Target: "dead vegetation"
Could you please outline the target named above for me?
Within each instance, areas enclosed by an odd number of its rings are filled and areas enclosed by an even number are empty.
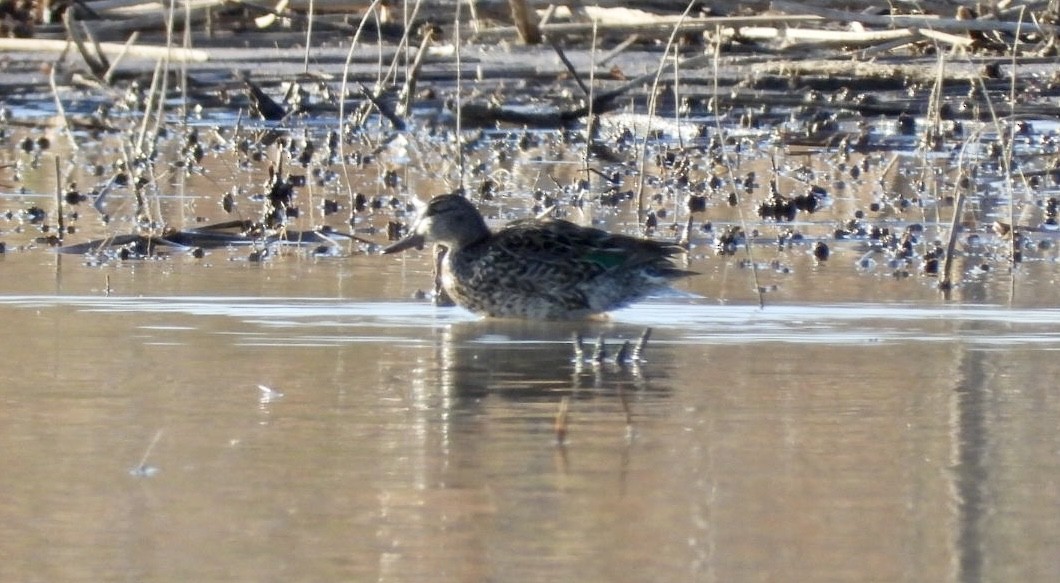
[[[332,227],[299,224],[298,196],[309,173],[319,171],[331,197],[321,208],[346,211],[352,226],[358,213],[388,210],[386,234],[397,237],[407,210],[393,164],[380,170],[384,193],[366,197],[352,187],[348,168],[373,164],[403,136],[451,135],[446,184],[489,202],[499,186],[487,175],[489,163],[472,155],[500,128],[509,144],[491,146],[501,157],[564,147],[579,151],[581,179],[533,193],[535,209],[592,202],[607,207],[632,203],[645,232],[695,245],[705,237],[723,255],[764,242],[813,244],[815,257],[826,261],[837,239],[867,241],[866,258],[882,255],[897,274],[913,261],[949,289],[957,233],[997,222],[1009,229],[1004,245],[1009,262],[1020,258],[1026,232],[1049,233],[1049,224],[1019,219],[1020,208],[1048,209],[1057,170],[1054,131],[1035,131],[1034,122],[1059,118],[1060,74],[1056,72],[1057,2],[1035,2],[987,9],[975,3],[922,3],[903,12],[856,2],[700,2],[675,8],[663,2],[539,5],[523,1],[402,3],[281,0],[278,4],[208,0],[167,3],[105,1],[50,5],[2,3],[8,38],[0,39],[6,127],[60,124],[72,150],[105,134],[124,136],[119,158],[89,196],[97,209],[114,190],[132,191],[131,229],[93,242],[68,244],[67,252],[122,248],[119,258],[150,256],[158,249],[184,250],[249,245],[258,256],[273,245],[295,243],[331,253],[342,240],[370,245],[370,239]],[[158,156],[175,134],[179,136],[179,168],[192,169],[213,149],[271,161],[266,184],[245,195],[256,211],[215,225],[175,230],[158,211]],[[833,189],[802,168],[753,162],[750,150],[767,144],[772,156],[820,151],[855,182],[871,174],[883,187],[866,209],[812,235],[778,226],[775,238],[748,221],[782,225],[822,209]],[[968,220],[964,202],[984,180],[1006,180],[1006,216],[997,215],[993,203],[977,202],[978,217]],[[207,139],[188,119],[228,115],[236,132]],[[872,213],[912,208],[928,208],[913,225],[871,223]],[[55,118],[23,117],[9,113],[53,101]],[[895,150],[921,156],[919,175],[905,176]],[[946,243],[923,238],[924,221],[946,226]],[[955,151],[952,168],[941,171],[928,161],[931,155]],[[60,225],[44,241],[57,245],[76,225]],[[628,113],[649,114],[642,125],[614,119]],[[56,196],[63,199],[67,177],[56,168]],[[248,135],[240,129],[243,119],[266,122]],[[39,159],[41,148],[32,142],[21,149]]]

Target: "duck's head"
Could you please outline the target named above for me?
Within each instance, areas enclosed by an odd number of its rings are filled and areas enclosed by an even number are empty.
[[[430,200],[420,212],[407,237],[385,248],[382,253],[388,254],[400,252],[412,248],[422,249],[425,244],[430,243],[440,244],[456,250],[489,237],[490,233],[481,215],[471,202],[459,195],[451,194],[436,197]]]

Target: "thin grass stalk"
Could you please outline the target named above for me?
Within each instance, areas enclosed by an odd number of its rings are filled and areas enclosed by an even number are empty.
[[[423,37],[411,64],[406,59],[405,77],[405,81],[399,94],[399,109],[398,113],[402,118],[406,118],[410,115],[414,100],[419,75],[422,69],[423,60],[433,40],[433,34],[428,31]]]
[[[456,65],[456,96],[455,100],[456,114],[456,151],[459,175],[459,190],[462,194],[464,189],[465,163],[462,144],[462,70],[461,47],[461,7],[464,1],[458,0],[456,4],[454,34],[454,45]]]
[[[421,6],[421,0],[418,0],[414,6],[411,14],[407,14],[407,1],[406,5],[403,23],[403,33],[395,49],[394,57],[391,61],[386,73],[383,77],[382,82],[385,83],[394,78],[400,61],[404,63],[407,75],[410,66],[406,54],[409,47],[411,47],[410,38],[410,26],[417,16]]]
[[[476,3],[474,0],[467,0],[467,6],[469,13],[469,26],[472,30],[472,34],[478,34],[482,26],[477,12]],[[458,0],[457,5],[461,2]]]
[[[158,96],[154,104],[157,109],[154,118],[154,123],[152,129],[152,141],[157,140],[161,127],[165,120],[166,97],[168,90],[168,76],[170,60],[167,58],[162,59],[163,68],[161,78],[161,85],[159,89]]]
[[[1008,179],[1004,182],[1010,201],[1009,217],[1012,231],[1012,239],[1010,251],[1012,259],[1012,265],[1011,270],[1014,276],[1016,258],[1018,254],[1019,239],[1015,222],[1014,201],[1014,194],[1011,183],[1013,174],[1012,161],[1014,142],[1014,123],[1010,129],[1011,133],[1006,147],[1000,161],[1005,175]],[[988,109],[995,133],[1000,137],[1006,135],[993,103],[989,95],[984,79],[980,76],[975,76]],[[1010,115],[1015,116],[1015,84],[1016,70],[1014,65],[1012,74],[1013,78],[1010,96]],[[1021,167],[1017,171],[1026,190],[1031,190]],[[1010,283],[1010,287],[1014,287],[1014,280]]]
[[[961,215],[966,196],[963,189],[959,187],[961,180],[960,174],[964,174],[964,160],[969,144],[979,141],[981,134],[977,133],[965,141],[958,156],[957,163],[959,174],[954,184],[954,212],[950,222],[949,235],[947,242],[941,274],[941,278],[938,285],[939,290],[948,296],[953,286],[952,268],[954,261],[957,234]]]
[[[948,299],[949,294],[953,286],[952,269],[956,243],[957,233],[959,225],[959,218],[964,202],[965,197],[963,191],[958,191],[955,198],[954,207],[954,212],[951,220],[941,275],[942,277],[938,284],[938,289],[944,293]]]
[[[681,115],[680,84],[680,62],[675,56],[673,67],[673,85],[674,107],[674,122],[677,134],[678,145],[679,151],[683,153],[685,148],[681,123]],[[680,196],[673,196],[673,217],[675,225],[680,216]]]
[[[592,31],[590,53],[589,82],[588,103],[586,133],[586,146],[583,161],[583,168],[585,175],[586,186],[591,185],[590,159],[594,141],[599,127],[594,115],[595,74],[596,66],[596,55],[598,38],[597,35],[598,29],[597,25],[598,21],[594,17]]]
[[[356,208],[355,199],[345,153],[345,134],[344,130],[345,120],[345,105],[348,88],[349,70],[354,52],[358,44],[369,15],[376,11],[381,0],[373,0],[366,10],[360,21],[353,38],[344,64],[340,88],[337,127],[340,159],[344,178],[346,183],[351,217]]]
[[[377,75],[376,79],[372,85],[372,91],[365,91],[362,83],[362,93],[368,97],[368,101],[362,104],[358,109],[353,119],[357,126],[365,126],[373,105],[380,110],[376,103],[376,98],[382,94],[382,88],[385,80],[390,78],[391,72],[389,68],[385,74],[383,66],[384,56],[383,37],[379,35],[376,42],[377,56]],[[381,31],[382,23],[379,11],[373,13],[376,29]],[[391,60],[391,67],[393,67],[394,60]],[[394,55],[396,61],[397,54]]]
[[[182,130],[186,135],[188,131],[188,120],[190,112],[188,105],[188,65],[186,61],[180,61],[180,117]],[[186,188],[189,169],[181,166],[178,187],[178,192],[181,226],[184,227],[186,222]],[[192,42],[191,29],[192,23],[190,3],[185,2],[185,19],[183,23],[182,38],[182,49],[186,51],[190,49]]]
[[[60,97],[55,77],[55,72],[60,62],[56,60],[49,69],[49,83],[58,114],[63,123],[63,133],[67,138],[73,151],[79,151],[79,147],[74,138],[69,121]]]
[[[150,113],[154,107],[154,101],[161,73],[162,65],[162,60],[159,59],[156,64],[144,109],[140,130],[134,145],[134,156],[137,157],[143,153],[143,145],[148,129],[148,125],[150,117]]]
[[[661,65],[655,76],[649,97],[647,113],[647,118],[639,160],[638,168],[637,199],[637,220],[639,225],[644,220],[645,216],[644,199],[645,177],[647,170],[647,153],[657,101],[657,88],[660,75],[662,71]],[[669,54],[669,48],[668,46],[663,57],[664,60]]]
[[[170,70],[170,54],[174,48],[173,37],[176,15],[176,0],[170,0],[168,10],[166,14],[166,39],[165,44],[167,48],[166,55],[161,59],[162,67],[158,96],[154,103],[157,110],[154,116],[154,121],[151,133],[151,150],[153,151],[157,144],[158,137],[165,119],[166,97],[168,90],[168,74]],[[147,165],[155,197],[151,197],[154,208],[154,215],[160,225],[164,223],[162,215],[159,184],[155,171],[154,165],[147,156],[143,162]],[[145,120],[149,117],[145,115]]]
[[[720,89],[718,83],[720,73],[721,35],[718,31],[712,57],[713,75],[713,97],[710,102],[715,121],[715,128],[719,138],[718,142],[722,152],[721,158],[729,176],[730,184],[735,184],[736,173],[730,161],[725,147],[724,130],[721,125],[721,117],[719,101]],[[760,280],[753,250],[753,244],[743,211],[742,198],[736,188],[732,188],[735,196],[737,214],[745,239],[744,247],[751,267],[752,279],[758,297],[760,309],[764,309],[764,293]],[[777,166],[774,159],[774,172]]]
[[[383,68],[384,54],[383,40],[382,35],[377,35],[376,50],[377,48],[377,76],[373,86],[373,95],[380,93],[385,79],[389,77],[389,72],[385,73]],[[361,115],[359,122],[361,125],[365,125],[371,110],[371,102],[364,104],[360,111]],[[382,29],[382,21],[379,11],[373,13],[373,17],[377,31]]]
[[[941,128],[941,114],[943,94],[943,87],[945,79],[945,53],[936,45],[937,63],[935,80],[929,97],[927,118],[930,129],[924,139],[916,146],[920,155],[921,180],[926,189],[929,185],[936,201],[940,200],[937,188],[937,183],[928,160],[928,147],[936,139]],[[935,204],[935,224],[942,223],[941,205]]]
[[[187,95],[188,77],[188,62],[181,60],[181,113],[182,123],[186,131],[189,112]],[[185,2],[185,20],[183,24],[182,49],[186,51],[190,49],[192,44],[191,28],[192,24],[191,11],[190,3]]]
[[[315,0],[309,0],[307,18],[306,43],[304,55],[304,64],[303,73],[308,74],[308,68],[312,43],[313,24],[315,12]]]
[[[165,225],[162,214],[159,180],[155,170],[155,165],[145,160],[147,171],[150,179],[149,184],[152,188],[154,195],[150,199],[153,203],[153,213],[154,219],[148,216],[148,224],[151,228],[151,232],[159,232],[164,229]]]
[[[652,122],[655,112],[659,81],[665,66],[666,61],[672,48],[677,59],[676,37],[692,8],[698,2],[691,0],[686,6],[679,19],[672,30],[656,70],[650,92],[646,126],[640,159],[638,174],[637,199],[637,210],[638,224],[644,220],[644,193],[647,151],[651,132]]]
[[[401,100],[404,110],[403,115],[407,115],[410,108],[418,77],[427,48],[433,39],[433,35],[428,31],[424,36],[411,64],[407,58],[403,59],[405,67],[405,81]],[[402,54],[402,51],[411,46],[410,39],[410,28],[421,7],[421,0],[416,1],[411,14],[408,13],[408,0],[404,3],[403,28],[403,34],[398,44],[394,62],[397,63],[397,56]]]
[[[128,39],[124,44],[121,51],[116,56],[110,60],[109,67],[102,77],[103,83],[110,87],[113,75],[117,67],[128,53],[130,49],[135,43],[139,36],[139,31],[133,31],[130,35]]]
[[[63,204],[61,161],[59,155],[54,157],[54,163],[56,183],[56,188],[55,192],[56,198],[56,215],[58,232],[57,239],[61,243],[65,233],[65,222]]]
[[[674,120],[677,131],[677,137],[679,149],[683,151],[685,146],[683,140],[683,135],[681,131],[681,120],[680,81],[680,67],[681,63],[677,57],[676,52],[673,64],[673,85],[674,107]]]
[[[1010,124],[1009,146],[1004,150],[1003,161],[1005,165],[1007,179],[1005,183],[1009,200],[1009,221],[1012,231],[1010,254],[1013,263],[1010,272],[1010,304],[1015,294],[1015,261],[1019,250],[1018,247],[1020,238],[1016,232],[1017,227],[1015,217],[1015,195],[1012,187],[1011,164],[1016,132],[1016,122]],[[1017,84],[1017,70],[1021,27],[1025,15],[1026,5],[1019,7],[1020,14],[1016,33],[1013,40],[1011,65],[1012,69],[1009,100],[1010,106],[1010,119],[1015,120],[1015,115]],[[1027,184],[1024,176],[1024,185],[1027,190]],[[1020,173],[1023,178],[1021,164]]]

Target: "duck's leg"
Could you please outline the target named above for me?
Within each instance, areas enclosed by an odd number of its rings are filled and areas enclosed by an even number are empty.
[[[434,282],[434,302],[435,306],[448,307],[456,305],[442,285],[442,264],[448,251],[447,247],[440,245],[434,245],[434,268],[433,272]]]

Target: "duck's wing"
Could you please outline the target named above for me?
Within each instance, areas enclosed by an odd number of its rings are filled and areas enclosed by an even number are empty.
[[[672,261],[673,257],[684,250],[679,246],[656,241],[615,234],[595,228],[585,227],[559,219],[530,219],[511,223],[494,237],[494,245],[512,258],[535,264],[540,270],[568,272],[571,279],[587,280],[606,272],[627,270],[648,269],[663,277],[670,278],[693,274],[676,267]]]

